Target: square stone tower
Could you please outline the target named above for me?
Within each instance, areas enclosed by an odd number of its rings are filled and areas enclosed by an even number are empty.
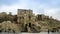
[[[17,20],[18,24],[30,24],[34,22],[35,18],[32,10],[20,9],[18,9],[18,14],[17,15],[18,19]],[[33,19],[34,19],[34,20],[33,21]]]

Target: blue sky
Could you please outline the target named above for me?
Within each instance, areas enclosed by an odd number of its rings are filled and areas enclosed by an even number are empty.
[[[14,14],[17,14],[17,9],[29,9],[34,10],[32,11],[36,14],[43,14],[51,16],[53,16],[53,18],[58,19],[60,20],[60,0],[0,0],[0,12],[8,12],[6,13],[11,12]]]

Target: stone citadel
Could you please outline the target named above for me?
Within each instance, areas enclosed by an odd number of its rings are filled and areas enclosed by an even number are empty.
[[[30,10],[22,9],[18,9],[17,15],[12,15],[11,11],[10,13],[9,11],[9,14],[8,14],[4,12],[0,13],[0,32],[26,32],[35,33],[33,32],[37,33],[35,32],[41,32],[41,31],[45,32],[49,30],[50,31],[60,31],[60,21],[57,20],[52,18],[52,17],[47,16],[43,14],[39,14],[35,15],[32,10],[28,9]]]

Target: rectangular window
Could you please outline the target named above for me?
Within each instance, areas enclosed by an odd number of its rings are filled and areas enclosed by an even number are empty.
[[[25,15],[26,14],[26,10],[24,10]]]
[[[38,20],[42,20],[42,15],[38,15]]]

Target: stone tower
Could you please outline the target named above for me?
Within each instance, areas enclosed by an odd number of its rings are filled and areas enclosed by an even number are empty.
[[[31,25],[31,23],[33,23],[35,19],[34,14],[33,16],[33,11],[31,10],[19,9],[18,10],[18,16],[17,14],[18,20],[16,21],[20,24],[24,24],[25,25],[26,24]],[[33,21],[33,19],[34,19],[34,20]]]

